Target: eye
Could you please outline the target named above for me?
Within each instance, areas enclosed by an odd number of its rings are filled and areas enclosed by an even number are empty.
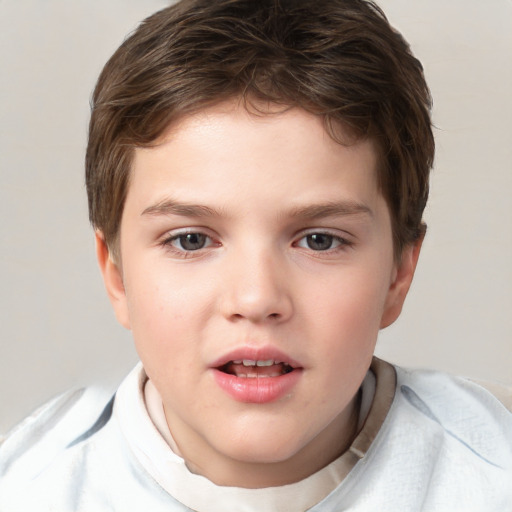
[[[178,250],[186,252],[195,251],[208,247],[212,244],[212,240],[206,235],[202,233],[196,232],[192,232],[188,233],[184,233],[173,236],[167,239],[164,243],[165,245],[169,245]]]
[[[298,241],[297,246],[315,251],[327,251],[331,249],[334,249],[343,245],[349,245],[347,241],[339,237],[326,233],[312,233],[303,237]]]

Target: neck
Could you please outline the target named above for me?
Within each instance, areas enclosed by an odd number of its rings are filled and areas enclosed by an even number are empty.
[[[283,459],[262,461],[246,452],[243,457],[237,456],[228,456],[210,447],[206,447],[205,440],[189,435],[183,436],[180,427],[173,422],[172,434],[177,443],[179,453],[185,460],[190,472],[204,476],[217,485],[222,486],[246,488],[260,488],[281,486],[294,483],[309,477],[335,460],[347,450],[357,434],[357,428],[360,406],[360,392],[358,392],[346,409],[336,417],[324,430],[314,437],[300,450]],[[167,421],[170,426],[172,415],[166,412]]]

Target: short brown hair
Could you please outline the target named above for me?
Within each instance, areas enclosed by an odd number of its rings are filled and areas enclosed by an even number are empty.
[[[90,219],[94,227],[102,231],[110,251],[116,248],[124,203],[127,193],[134,148],[147,146],[157,139],[174,120],[198,110],[235,97],[250,103],[255,100],[302,108],[324,118],[326,129],[336,139],[336,126],[342,125],[358,138],[370,138],[376,142],[380,155],[378,182],[391,214],[395,253],[399,257],[403,247],[424,235],[425,226],[421,219],[428,195],[429,173],[433,163],[434,145],[430,116],[431,99],[420,62],[413,56],[407,43],[389,24],[383,12],[373,2],[362,0],[183,0],[148,17],[124,42],[105,65],[94,91],[86,160],[86,178]]]

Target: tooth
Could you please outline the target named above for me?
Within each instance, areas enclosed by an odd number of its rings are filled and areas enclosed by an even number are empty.
[[[256,365],[256,361],[250,360],[243,360],[243,365],[246,366],[254,366]]]
[[[236,364],[242,364],[242,360],[234,360],[233,363]]]
[[[268,360],[262,361],[260,360],[256,363],[258,367],[266,367],[270,366],[274,364],[274,361],[272,360]]]
[[[258,374],[256,373],[251,372],[247,374],[247,377],[250,378],[257,378],[258,376]]]

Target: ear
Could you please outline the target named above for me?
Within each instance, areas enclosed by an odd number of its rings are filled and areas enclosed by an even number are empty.
[[[130,329],[130,326],[126,295],[121,271],[118,265],[114,260],[108,248],[103,235],[100,231],[96,231],[95,237],[96,245],[96,253],[98,262],[103,278],[105,287],[118,321],[125,328]]]
[[[386,300],[380,327],[382,329],[390,325],[397,320],[402,310],[403,305],[413,279],[423,241],[423,237],[416,242],[405,247],[402,253],[400,261],[397,263],[393,273],[393,277]]]

